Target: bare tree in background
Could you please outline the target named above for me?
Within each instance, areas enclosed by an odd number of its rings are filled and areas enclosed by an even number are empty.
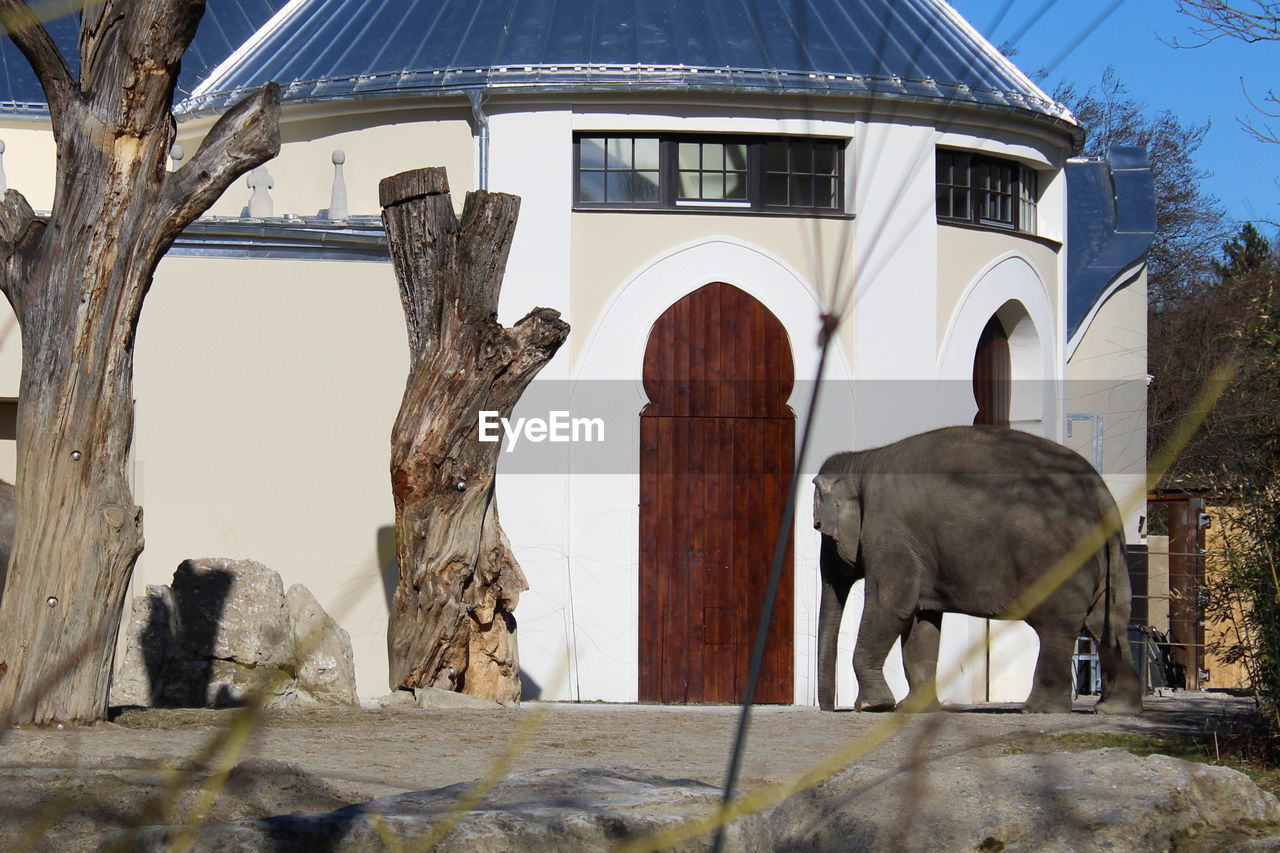
[[[1088,133],[1083,155],[1103,157],[1112,146],[1123,145],[1141,146],[1147,150],[1153,175],[1156,200],[1157,228],[1148,258],[1148,277],[1153,311],[1168,301],[1199,292],[1212,277],[1213,260],[1228,231],[1226,216],[1218,200],[1200,189],[1209,174],[1196,163],[1196,156],[1211,125],[1207,124],[1188,124],[1168,110],[1152,114],[1146,106],[1132,97],[1112,67],[1104,70],[1099,84],[1081,92],[1073,85],[1062,86],[1053,96],[1071,109]]]
[[[0,719],[18,723],[82,722],[105,718],[112,659],[129,579],[143,546],[141,508],[134,504],[125,469],[133,428],[133,351],[139,315],[158,263],[176,237],[240,175],[278,153],[279,88],[271,83],[229,111],[211,130],[194,156],[174,173],[165,169],[176,131],[171,112],[180,61],[203,15],[205,0],[89,0],[83,4],[79,42],[80,74],[77,80],[38,17],[24,0],[0,0],[0,21],[31,64],[45,92],[58,153],[53,210],[47,218],[37,217],[20,192],[10,189],[0,204],[0,287],[13,306],[22,330],[23,356],[17,430],[17,525],[13,555],[0,594]]]
[[[1174,42],[1178,47],[1198,47],[1225,38],[1232,38],[1251,44],[1267,41],[1280,41],[1280,2],[1264,0],[1237,0],[1231,3],[1220,0],[1177,0],[1178,10],[1196,22],[1191,28],[1194,39],[1188,43]],[[1260,126],[1251,118],[1238,119],[1247,132],[1261,141],[1280,144],[1280,133],[1264,120]],[[1280,96],[1270,87],[1260,103],[1250,98],[1259,114],[1269,119],[1280,119]]]

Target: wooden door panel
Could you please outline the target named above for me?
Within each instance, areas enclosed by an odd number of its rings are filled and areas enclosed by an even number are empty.
[[[743,698],[794,456],[794,417],[786,405],[793,379],[789,344],[780,323],[756,300],[727,284],[709,285],[676,303],[654,326],[646,352],[643,377],[650,402],[642,415],[641,438],[639,695],[643,702],[734,702]],[[788,548],[756,700],[763,702],[793,701],[793,640],[792,549]]]
[[[1009,426],[1010,420],[1012,370],[1010,347],[1007,334],[1000,320],[993,315],[981,334],[975,353],[972,383],[978,410],[973,421],[975,425],[988,425]]]

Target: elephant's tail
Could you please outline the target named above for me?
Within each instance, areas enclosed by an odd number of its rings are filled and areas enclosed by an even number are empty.
[[[1112,648],[1122,648],[1127,642],[1131,605],[1131,585],[1127,563],[1125,538],[1122,526],[1097,553],[1098,569],[1093,601],[1086,619],[1086,628],[1102,645]]]
[[[1098,643],[1099,661],[1102,678],[1101,695],[1093,710],[1098,713],[1136,714],[1141,712],[1144,687],[1138,675],[1128,637],[1128,629],[1131,610],[1131,587],[1127,563],[1125,540],[1122,527],[1117,523],[1117,531],[1099,551],[1100,568],[1093,606],[1086,620],[1086,627]]]

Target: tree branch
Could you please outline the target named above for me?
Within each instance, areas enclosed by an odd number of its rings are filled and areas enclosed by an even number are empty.
[[[21,252],[33,237],[43,229],[43,222],[35,213],[23,195],[15,189],[9,189],[0,202],[0,278],[0,290],[9,300],[15,311],[21,316],[20,307],[25,276],[21,267]]]
[[[0,21],[14,43],[29,61],[40,82],[49,106],[51,118],[55,128],[59,127],[73,93],[75,85],[67,63],[38,17],[24,0],[0,0]]]
[[[1201,24],[1189,28],[1201,41],[1197,44],[1181,44],[1174,40],[1173,45],[1177,47],[1200,47],[1223,38],[1234,38],[1250,43],[1266,40],[1280,39],[1280,3],[1273,0],[1244,0],[1238,7],[1225,0],[1177,0],[1177,7],[1179,12]]]
[[[193,157],[178,170],[167,175],[154,216],[161,252],[196,218],[208,209],[240,175],[276,156],[280,149],[279,120],[281,91],[277,84],[269,83],[243,100],[222,116],[210,131]]]

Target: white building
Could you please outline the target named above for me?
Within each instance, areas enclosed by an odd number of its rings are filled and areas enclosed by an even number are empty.
[[[456,206],[478,185],[522,196],[521,216],[501,298],[506,325],[539,304],[561,310],[573,333],[522,403],[520,416],[600,419],[605,441],[525,442],[499,464],[501,518],[531,585],[516,611],[526,696],[591,700],[730,701],[740,695],[798,430],[814,386],[822,312],[840,313],[807,470],[835,450],[868,447],[940,425],[992,418],[1066,442],[1097,459],[1136,530],[1145,466],[1145,251],[1151,188],[1143,157],[1067,165],[1084,137],[1077,123],[941,0],[804,0],[794,3],[567,0],[232,0],[210,5],[178,110],[181,147],[192,152],[219,114],[251,89],[274,79],[284,88],[280,157],[227,193],[163,261],[143,313],[136,349],[135,499],[145,507],[146,543],[134,587],[166,582],[184,557],[255,558],[310,588],[352,636],[361,695],[387,692],[386,615],[396,576],[388,442],[408,367],[403,318],[378,214],[377,183],[385,175],[429,165],[447,167]],[[766,701],[816,702],[817,544],[805,475],[766,675]],[[1030,629],[948,616],[943,636],[944,699],[1023,699],[1036,654]],[[7,178],[39,209],[52,205],[53,142],[35,95],[15,84],[0,118]],[[0,354],[0,395],[16,400],[20,348],[12,318]],[[850,703],[856,686],[845,665],[838,699]],[[8,67],[24,60],[6,45]],[[11,447],[0,472],[12,477]]]

